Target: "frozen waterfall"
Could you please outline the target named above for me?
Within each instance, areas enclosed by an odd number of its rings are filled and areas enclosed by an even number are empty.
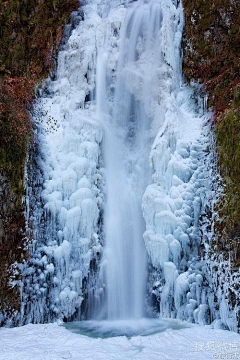
[[[140,0],[136,1],[84,0],[79,11],[73,14],[71,33],[59,53],[57,70],[54,78],[46,80],[39,92],[34,114],[36,147],[29,158],[26,219],[29,229],[30,259],[20,267],[24,278],[20,283],[22,300],[21,323],[51,321],[56,319],[73,320],[100,319],[138,319],[147,314],[168,318],[175,318],[201,324],[210,323],[214,320],[234,330],[236,324],[234,316],[229,310],[223,287],[214,283],[213,268],[208,256],[212,233],[214,193],[212,185],[213,169],[210,151],[211,141],[208,122],[211,117],[204,108],[205,98],[198,85],[186,86],[182,80],[181,59],[181,42],[183,26],[183,9],[179,0]]]

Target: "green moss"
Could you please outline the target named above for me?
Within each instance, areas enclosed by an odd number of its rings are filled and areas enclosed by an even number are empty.
[[[227,115],[224,114],[220,123],[218,124],[217,129],[218,145],[219,149],[218,154],[219,152],[221,170],[222,174],[231,178],[236,178],[239,174],[239,169],[236,165],[236,161],[239,165],[240,161],[240,141],[239,143],[240,135],[240,131],[239,124],[240,118],[239,113],[234,111],[230,111]]]
[[[221,202],[221,206],[219,206],[219,214],[221,219],[222,231],[227,242],[230,239],[235,241],[238,246],[233,249],[238,255],[235,262],[240,266],[240,253],[239,255],[240,247],[240,226],[239,222],[240,206],[239,197],[240,199],[240,170],[239,166],[240,162],[240,112],[236,105],[239,101],[237,96],[236,103],[233,104],[232,109],[221,115],[221,121],[216,125],[217,133],[217,141],[220,171],[225,181],[225,195]]]

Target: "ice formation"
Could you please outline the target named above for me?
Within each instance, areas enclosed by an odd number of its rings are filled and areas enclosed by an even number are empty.
[[[34,158],[35,164],[28,172],[29,180],[26,217],[31,231],[31,259],[21,267],[24,278],[21,284],[22,300],[22,322],[41,322],[64,317],[68,319],[100,316],[114,319],[143,316],[145,305],[144,293],[146,285],[146,251],[149,259],[148,287],[150,304],[161,317],[171,317],[201,324],[210,323],[214,320],[216,325],[236,329],[236,315],[229,311],[224,290],[215,285],[211,277],[211,261],[202,258],[212,234],[206,227],[206,209],[213,199],[211,157],[207,149],[211,144],[208,121],[212,116],[204,111],[201,91],[197,85],[187,86],[183,83],[181,65],[181,41],[183,26],[183,12],[181,2],[174,0],[144,0],[133,1],[87,0],[82,3],[81,11],[74,16],[76,27],[59,53],[56,77],[47,81],[41,92],[35,111],[36,135],[39,151]]]
[[[38,203],[32,211],[35,247],[28,267],[24,269],[26,283],[23,291],[22,312],[27,320],[36,322],[50,320],[59,316],[69,318],[80,308],[84,297],[84,287],[90,279],[90,272],[101,253],[100,234],[101,212],[103,200],[101,188],[102,171],[100,163],[101,153],[100,145],[102,138],[102,127],[95,117],[94,105],[90,105],[86,101],[87,96],[94,90],[93,73],[96,62],[95,33],[96,19],[93,18],[80,23],[73,32],[67,43],[59,53],[56,79],[47,83],[36,105],[35,120],[39,121],[37,139],[40,149],[37,161],[39,169],[38,179],[42,182],[40,187]],[[89,44],[85,49],[84,44]],[[31,204],[31,193],[29,195]]]

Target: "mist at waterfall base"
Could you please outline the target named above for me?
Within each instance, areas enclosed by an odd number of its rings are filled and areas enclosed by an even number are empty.
[[[201,233],[204,232],[204,245],[207,252],[212,231],[201,225],[202,218],[208,224],[204,210],[206,206],[213,207],[211,158],[206,155],[210,140],[208,121],[212,114],[207,113],[198,86],[187,87],[182,81],[181,60],[181,42],[183,26],[183,10],[180,2],[169,0],[129,1],[87,0],[82,3],[80,20],[58,55],[58,65],[55,79],[46,81],[36,105],[40,112],[41,121],[36,117],[37,138],[39,153],[35,161],[37,165],[28,181],[26,220],[31,231],[30,258],[22,267],[23,280],[21,284],[21,324],[49,322],[67,320],[65,326],[72,331],[95,337],[146,335],[172,328],[186,327],[182,320],[204,325],[215,319],[216,328],[236,329],[236,313],[229,312],[224,290],[204,285],[204,277],[212,281],[213,262],[208,266],[200,258]],[[153,315],[178,321],[150,319]],[[216,307],[215,296],[219,300]]]

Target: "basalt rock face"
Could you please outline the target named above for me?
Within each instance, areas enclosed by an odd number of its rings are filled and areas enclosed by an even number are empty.
[[[56,51],[64,34],[63,25],[69,21],[69,16],[73,10],[77,10],[79,6],[79,0],[63,0],[55,1],[43,0],[35,1],[31,0],[17,1],[8,0],[0,2],[0,36],[1,40],[0,59],[0,325],[6,323],[8,319],[15,319],[20,307],[20,295],[16,282],[20,275],[13,264],[27,260],[28,255],[26,250],[24,206],[22,199],[24,192],[24,172],[27,153],[32,136],[32,127],[29,113],[34,95],[34,88],[37,83],[47,76],[50,70],[53,74]],[[65,28],[66,35],[75,24],[71,23]]]
[[[60,43],[63,32],[63,25],[69,21],[69,16],[71,12],[78,9],[79,5],[79,0],[30,0],[18,1],[9,0],[0,2],[1,24],[0,36],[1,38],[0,63],[0,68],[1,72],[13,76],[26,76],[30,74],[36,73],[38,77],[40,76],[44,77],[48,75],[49,68],[54,60],[52,56],[54,50]]]
[[[220,0],[210,3],[204,0],[200,2],[191,2],[187,0],[183,0],[184,11],[185,15],[185,34],[183,44],[184,57],[183,61],[185,74],[188,79],[198,80],[204,84],[209,94],[209,105],[213,105],[217,115],[222,112],[231,105],[231,102],[236,99],[239,82],[238,72],[239,66],[238,55],[236,50],[239,45],[239,13],[240,7],[239,2],[232,0]]]
[[[219,198],[215,208],[217,215],[214,220],[214,235],[211,247],[212,257],[216,263],[217,280],[223,285],[225,281],[225,291],[228,302],[232,308],[240,305],[239,290],[240,242],[239,207],[239,187],[240,175],[239,171],[240,151],[239,139],[240,127],[240,89],[238,47],[239,49],[239,37],[240,5],[238,1],[230,0],[220,0],[211,2],[205,1],[195,2],[183,0],[185,16],[185,32],[183,42],[183,71],[188,80],[200,81],[203,85],[208,94],[208,106],[212,107],[215,113],[215,126],[216,149],[218,160],[218,167],[221,177],[216,188]],[[221,267],[220,262],[228,264],[224,271],[225,275],[220,280]]]

